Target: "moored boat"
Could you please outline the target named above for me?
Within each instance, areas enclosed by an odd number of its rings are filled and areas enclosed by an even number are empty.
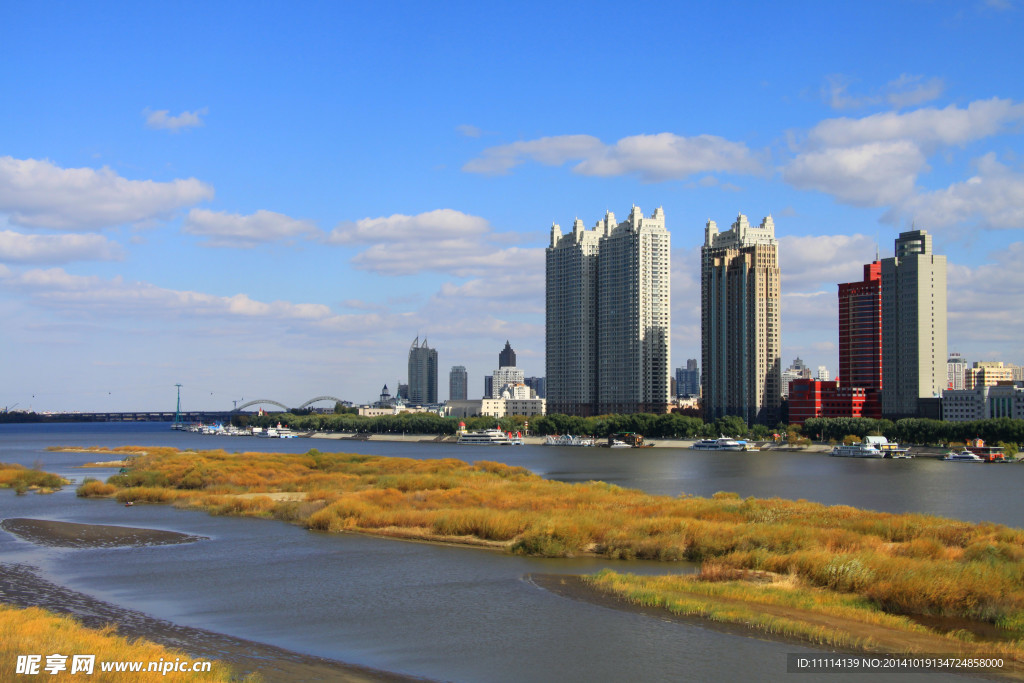
[[[873,445],[862,443],[857,444],[843,445],[838,445],[830,452],[830,456],[841,457],[868,458],[882,458],[886,456],[881,451]]]
[[[457,444],[485,445],[497,445],[501,446],[512,445],[524,445],[522,437],[518,433],[514,436],[510,433],[506,433],[499,429],[493,428],[491,429],[469,431],[460,431],[458,437]]]
[[[595,443],[593,438],[577,436],[567,434],[565,435],[549,435],[546,439],[544,445],[578,447],[593,447]]]
[[[696,442],[690,446],[691,449],[696,450],[727,451],[741,451],[746,450],[746,442],[733,439],[722,436],[717,439],[703,439]]]
[[[965,449],[958,453],[949,452],[942,460],[946,461],[961,462],[985,462],[985,460],[980,456]]]

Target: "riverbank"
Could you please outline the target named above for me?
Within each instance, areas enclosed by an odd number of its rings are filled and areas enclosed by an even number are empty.
[[[219,661],[229,665],[240,675],[256,673],[259,681],[267,683],[289,683],[293,681],[342,681],[348,683],[404,683],[424,680],[299,653],[202,629],[183,626],[102,601],[46,580],[33,566],[0,562],[0,602],[23,608],[36,607],[71,616],[90,629],[102,629],[114,624],[114,633],[128,639],[141,638],[156,644],[184,652],[194,659]],[[5,530],[33,543],[49,547],[101,548],[189,542],[202,538],[161,530],[24,519],[6,519],[2,526]]]
[[[722,492],[710,498],[655,496],[598,482],[575,484],[546,480],[522,468],[491,462],[465,463],[456,459],[422,460],[313,451],[303,454],[259,453],[229,454],[222,451],[182,452],[164,447],[133,459],[127,473],[80,486],[79,496],[115,497],[122,502],[169,502],[181,507],[205,509],[213,514],[264,517],[293,522],[317,531],[356,533],[502,548],[505,552],[550,557],[594,554],[605,558],[700,562],[705,583],[730,579],[740,591],[726,597],[744,602],[747,611],[734,619],[744,623],[765,612],[760,580],[747,578],[768,575],[789,577],[793,590],[786,599],[809,601],[807,610],[820,616],[846,611],[850,600],[873,621],[916,632],[920,626],[890,615],[926,615],[997,626],[1016,639],[1024,630],[1024,532],[993,524],[973,524],[916,514],[888,514],[799,501],[746,498]],[[837,635],[821,641],[856,646],[857,637]],[[816,625],[785,626],[787,634],[815,632]],[[766,632],[776,627],[776,620],[758,622]],[[693,593],[693,585],[665,589]],[[302,496],[300,500],[280,500],[280,494]],[[696,601],[719,600],[709,592]]]
[[[719,596],[697,595],[700,603],[688,611],[665,603],[657,591],[646,588],[642,599],[611,588],[608,579],[618,579],[620,575],[608,572],[607,575],[583,576],[536,574],[528,576],[527,580],[541,588],[565,597],[601,606],[709,628],[736,635],[765,638],[795,645],[825,646],[842,650],[875,653],[926,654],[932,656],[1001,658],[1002,665],[982,671],[960,669],[960,673],[980,674],[1003,679],[1024,680],[1024,663],[1017,652],[1001,656],[1002,643],[960,641],[924,628],[893,627],[870,617],[866,620],[855,615],[824,614],[787,604],[759,604],[756,615],[750,611],[751,602]],[[629,577],[641,581],[658,581],[662,577]]]

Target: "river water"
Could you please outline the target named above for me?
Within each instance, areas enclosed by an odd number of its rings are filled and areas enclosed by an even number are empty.
[[[175,622],[346,662],[442,681],[557,681],[800,680],[804,675],[786,673],[786,653],[815,651],[558,597],[524,579],[529,573],[587,573],[608,566],[624,571],[664,573],[688,568],[657,563],[522,558],[478,550],[355,536],[318,534],[276,521],[211,516],[162,506],[123,507],[111,501],[80,500],[71,487],[55,494],[19,496],[0,490],[0,518],[23,517],[165,529],[208,537],[198,543],[140,548],[55,549],[37,547],[0,530],[0,560],[37,566],[45,578],[102,600]],[[77,469],[96,455],[46,452],[46,446],[168,445],[183,448],[223,448],[229,451],[340,451],[419,458],[489,459],[522,465],[546,477],[567,481],[602,480],[659,494],[676,495],[734,491],[743,496],[798,498],[897,512],[914,511],[1020,526],[1024,511],[1020,493],[1024,466],[950,463],[924,459],[888,461],[843,459],[803,453],[713,453],[661,448],[625,451],[542,447],[496,448],[433,444],[212,437],[169,431],[167,424],[0,425],[0,461],[36,465],[79,481],[86,475],[104,478],[114,471]],[[901,674],[892,680],[925,680],[924,676]]]

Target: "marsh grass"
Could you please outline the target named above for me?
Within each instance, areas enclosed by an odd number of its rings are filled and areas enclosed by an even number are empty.
[[[57,490],[70,483],[68,480],[53,474],[34,469],[27,468],[19,464],[5,463],[0,463],[0,488],[10,488],[15,490],[19,495],[33,489],[39,493],[50,493]]]
[[[108,479],[119,501],[158,502],[205,509],[213,513],[277,518],[325,532],[353,531],[371,534],[497,545],[509,552],[545,556],[570,556],[586,552],[612,558],[699,562],[705,567],[706,585],[731,585],[735,576],[781,575],[805,588],[863,601],[879,613],[932,615],[998,623],[1024,638],[1024,531],[993,524],[975,524],[917,514],[891,514],[799,501],[746,498],[722,491],[711,498],[656,496],[599,482],[572,484],[546,480],[525,469],[492,462],[465,463],[454,459],[426,460],[312,452],[304,454],[185,452],[163,449],[133,458],[128,472]],[[286,492],[302,499],[282,501],[269,496]],[[104,495],[91,483],[88,495]]]
[[[197,673],[169,672],[164,676],[157,673],[100,672],[100,662],[121,661],[157,662],[161,660],[173,662],[178,659],[189,662],[199,661],[184,654],[141,639],[129,640],[115,634],[112,626],[97,630],[84,627],[71,617],[57,615],[36,607],[21,609],[0,603],[0,660],[9,674],[13,674],[16,659],[19,655],[38,654],[43,656],[42,665],[46,665],[46,655],[57,653],[68,655],[67,666],[70,671],[70,654],[96,654],[94,672],[91,677],[81,673],[71,675],[68,671],[54,675],[41,670],[40,676],[24,678],[42,678],[48,680],[66,681],[80,678],[115,683],[133,683],[149,675],[157,680],[182,682],[199,681],[203,683],[237,681],[228,666],[214,661],[210,672]],[[251,676],[241,680],[254,681],[259,679]]]

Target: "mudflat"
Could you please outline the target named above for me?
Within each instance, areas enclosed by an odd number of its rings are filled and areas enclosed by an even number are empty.
[[[77,523],[61,521],[20,518],[8,518],[0,522],[0,528],[24,540],[41,545],[52,547],[85,548],[135,547],[189,543],[205,539],[204,537],[171,531],[141,528]]]
[[[0,601],[21,607],[38,606],[60,614],[70,614],[86,626],[97,629],[113,623],[119,635],[130,638],[141,638],[185,652],[194,658],[216,660],[227,663],[240,673],[258,672],[265,683],[301,681],[337,681],[355,683],[421,681],[425,680],[339,662],[197,628],[183,626],[102,601],[51,582],[41,577],[34,568],[22,564],[0,563]]]

